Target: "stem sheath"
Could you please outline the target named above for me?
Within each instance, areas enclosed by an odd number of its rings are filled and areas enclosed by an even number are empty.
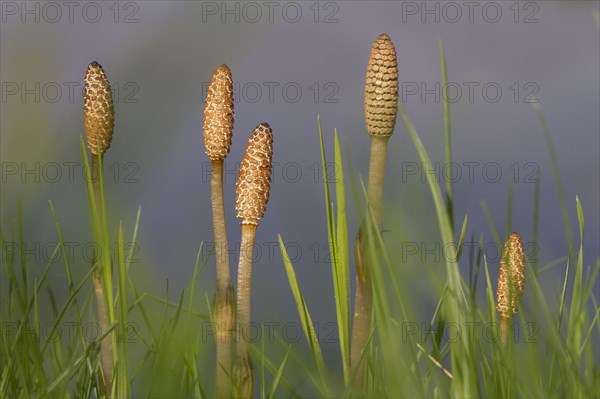
[[[362,354],[366,348],[370,333],[371,318],[373,297],[370,272],[368,261],[368,257],[363,257],[363,253],[367,253],[361,237],[363,233],[361,228],[356,236],[354,244],[354,250],[356,270],[356,285],[352,331],[351,346],[351,362],[352,372],[354,376],[353,385],[356,392],[362,392],[366,360],[366,355]]]

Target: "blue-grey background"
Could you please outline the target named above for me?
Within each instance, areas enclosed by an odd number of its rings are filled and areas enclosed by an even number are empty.
[[[138,247],[131,270],[150,279],[149,289],[160,295],[168,278],[173,299],[189,282],[200,241],[212,241],[208,163],[203,147],[202,114],[206,85],[214,69],[224,62],[231,68],[236,84],[235,133],[224,182],[230,246],[239,241],[240,229],[234,213],[236,168],[253,127],[262,122],[270,122],[275,138],[272,195],[257,235],[258,258],[253,273],[253,316],[257,321],[273,315],[296,321],[295,309],[276,243],[279,233],[288,244],[313,317],[319,322],[335,321],[331,271],[328,258],[322,172],[316,123],[319,114],[328,152],[332,158],[333,131],[336,127],[356,178],[367,175],[369,140],[364,128],[363,91],[365,70],[372,41],[382,32],[389,33],[397,49],[403,104],[435,162],[443,169],[442,104],[434,87],[440,82],[438,39],[444,40],[452,98],[453,156],[461,174],[456,183],[456,224],[469,213],[469,234],[490,244],[494,242],[481,206],[484,200],[501,235],[505,233],[508,181],[513,180],[513,229],[521,233],[525,242],[531,241],[535,171],[541,173],[538,264],[542,265],[567,254],[566,238],[550,161],[542,131],[529,97],[533,92],[544,110],[560,166],[576,245],[578,241],[575,195],[579,195],[586,217],[586,266],[595,263],[598,256],[600,206],[599,47],[598,3],[593,1],[475,2],[471,11],[461,2],[341,1],[331,2],[233,2],[137,1],[133,2],[75,2],[71,10],[61,2],[3,2],[0,45],[2,189],[0,195],[2,228],[7,234],[14,229],[20,197],[31,262],[43,264],[57,235],[47,200],[54,204],[67,241],[73,242],[75,262],[85,266],[83,248],[90,241],[86,191],[81,173],[82,91],[86,65],[94,59],[103,65],[115,93],[116,124],[112,146],[105,158],[110,228],[114,237],[120,219],[130,237],[138,207],[142,208]],[[437,239],[437,227],[430,194],[404,123],[400,117],[390,143],[384,200],[385,219],[395,260],[443,264],[434,254],[406,255],[406,242],[414,243],[426,253]],[[210,260],[198,283],[211,297],[214,280],[214,260]],[[555,291],[566,266],[563,261],[545,276],[548,288]],[[350,236],[357,228],[355,204],[347,179]],[[493,279],[497,276],[498,253],[487,251]],[[419,299],[419,282],[415,280],[415,300]],[[468,84],[475,88],[470,99]],[[64,273],[61,265],[53,275]],[[416,166],[417,174],[406,174]]]

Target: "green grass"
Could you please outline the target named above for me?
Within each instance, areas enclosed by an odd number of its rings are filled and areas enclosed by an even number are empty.
[[[523,307],[514,320],[519,324],[505,349],[493,335],[498,324],[493,276],[499,265],[488,262],[481,249],[466,251],[466,242],[483,242],[487,233],[470,230],[469,215],[455,215],[455,189],[449,181],[443,187],[428,173],[427,188],[435,215],[435,225],[418,227],[428,234],[427,244],[441,243],[446,250],[441,262],[402,260],[397,243],[413,238],[413,225],[394,225],[389,232],[370,235],[368,245],[381,251],[368,251],[373,268],[374,318],[367,359],[365,393],[351,392],[352,371],[350,367],[351,273],[354,264],[349,239],[359,226],[348,226],[347,188],[352,186],[355,210],[361,216],[367,193],[347,157],[343,159],[337,130],[333,134],[333,150],[327,150],[319,120],[314,145],[320,145],[323,167],[331,153],[338,170],[334,181],[324,181],[324,196],[327,221],[320,228],[325,229],[332,252],[331,274],[333,285],[329,297],[335,306],[339,362],[327,361],[310,311],[319,305],[306,294],[312,287],[301,286],[280,235],[281,264],[284,268],[306,342],[291,344],[279,335],[274,343],[262,340],[252,346],[257,382],[255,392],[261,397],[504,397],[600,397],[599,341],[600,315],[597,287],[600,258],[591,263],[584,259],[585,227],[584,207],[578,197],[570,204],[563,191],[555,150],[541,108],[535,107],[547,147],[563,215],[540,215],[540,181],[534,192],[533,237],[526,241],[537,243],[539,218],[563,218],[568,253],[543,265],[529,259]],[[133,244],[137,240],[142,210],[138,210],[134,225],[108,226],[104,184],[100,184],[102,203],[96,204],[90,182],[87,178],[91,233],[101,249],[111,329],[90,339],[83,327],[96,319],[90,265],[70,263],[61,222],[70,215],[59,215],[51,202],[48,211],[54,218],[57,246],[44,266],[31,265],[24,250],[27,239],[23,218],[28,216],[19,204],[14,220],[4,220],[0,233],[2,256],[0,310],[0,398],[60,397],[97,398],[101,384],[99,342],[112,338],[115,372],[114,397],[210,397],[214,395],[214,340],[205,330],[211,319],[210,292],[201,291],[197,285],[210,254],[203,258],[200,244],[186,289],[172,293],[167,281],[163,293],[144,292],[135,276],[139,273],[132,262]],[[506,231],[498,231],[492,212],[484,201],[481,205],[493,240],[499,244],[510,230],[512,211],[521,205],[513,201],[514,186],[507,187]],[[401,145],[412,145],[421,162],[431,170],[431,159],[418,134],[417,124],[400,108],[400,115],[408,134]],[[450,105],[443,103],[444,130],[438,138],[445,143],[445,162],[451,162]],[[579,237],[574,235],[568,215],[571,207],[576,208]],[[442,81],[448,81],[442,41],[439,46]],[[549,271],[562,266],[565,272],[558,280]],[[116,256],[111,262],[110,242],[117,242]],[[60,330],[67,323],[73,323],[72,335]],[[397,204],[398,212],[411,212],[405,204]],[[390,157],[396,153],[393,139],[390,143]],[[82,140],[82,159],[89,164]],[[60,272],[51,267],[62,263]]]

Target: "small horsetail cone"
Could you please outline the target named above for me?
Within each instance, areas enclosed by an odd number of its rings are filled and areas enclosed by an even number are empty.
[[[380,34],[372,46],[366,76],[364,107],[365,111],[366,129],[370,135],[388,137],[392,135],[395,126],[398,102],[398,75],[396,53],[395,48],[390,38],[387,34]]]
[[[234,120],[233,82],[231,72],[227,65],[223,64],[216,69],[211,78],[208,88],[204,111],[204,134],[205,152],[212,161],[222,160],[226,157],[230,150]]]
[[[269,197],[271,177],[273,145],[273,135],[270,127],[267,123],[263,123],[255,128],[249,140],[245,155],[242,160],[239,174],[237,182],[236,199],[236,203],[237,217],[243,219],[241,224],[258,225],[258,221],[263,217]]]
[[[509,332],[511,316],[518,311],[519,302],[523,294],[525,282],[525,259],[522,241],[520,235],[516,233],[512,233],[506,242],[504,246],[502,258],[500,265],[500,274],[498,279],[497,298],[497,309],[500,313],[500,337],[503,344],[507,344]]]
[[[110,146],[113,132],[114,122],[114,111],[111,87],[102,67],[98,62],[94,61],[88,65],[85,77],[84,90],[84,125],[86,133],[87,144],[91,153],[95,155],[102,155],[107,151]]]
[[[244,398],[251,398],[254,390],[254,372],[249,352],[249,339],[251,290],[252,256],[255,237],[258,221],[263,217],[269,197],[272,167],[273,141],[272,131],[268,124],[264,123],[256,127],[249,140],[245,155],[243,157],[237,182],[236,208],[238,217],[242,219],[241,226],[242,233],[238,266],[237,305],[238,332],[241,336],[237,349],[237,359],[233,371],[234,384],[237,397]]]
[[[523,245],[520,235],[516,233],[512,233],[504,245],[503,254],[500,266],[500,274],[498,279],[497,298],[497,308],[502,318],[509,318],[513,313],[517,313],[518,309],[519,301],[523,293],[525,284],[525,259]]]
[[[101,171],[101,160],[110,146],[112,138],[114,125],[114,111],[111,87],[102,67],[98,62],[92,61],[87,68],[84,83],[84,127],[86,134],[87,145],[92,155],[91,164],[91,169],[95,172]],[[98,254],[94,251],[92,259],[94,292],[96,297],[98,322],[101,332],[109,331],[110,313],[107,308],[101,274],[107,271],[101,270]],[[102,340],[101,345],[100,357],[105,396],[109,399],[112,395],[113,379],[113,337]],[[92,179],[92,184],[95,202],[99,208],[102,200],[99,179]]]

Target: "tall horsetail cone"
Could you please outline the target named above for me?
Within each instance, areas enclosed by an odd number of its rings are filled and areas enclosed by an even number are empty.
[[[230,150],[234,120],[233,85],[231,71],[224,63],[214,71],[209,84],[205,101],[203,126],[205,151],[212,163],[211,184],[211,197],[216,263],[216,288],[213,306],[217,333],[216,352],[216,397],[223,398],[231,396],[230,385],[232,335],[235,329],[235,296],[234,289],[230,282],[229,258],[223,194],[223,168],[224,160]]]
[[[257,225],[259,220],[263,217],[269,197],[272,165],[273,137],[270,126],[265,122],[255,128],[249,140],[245,155],[242,160],[239,174],[237,182],[236,199],[236,203],[237,217],[242,219],[241,225],[248,224]]]
[[[497,305],[496,307],[500,314],[501,322],[501,338],[503,343],[506,343],[508,335],[509,321],[512,315],[518,312],[519,303],[523,293],[525,284],[525,258],[523,244],[520,235],[516,233],[512,233],[505,243],[502,257],[500,265],[500,274],[498,279],[497,296]]]
[[[98,62],[94,61],[88,65],[85,77],[84,88],[84,125],[86,133],[87,145],[91,153],[95,155],[101,155],[105,153],[110,146],[112,138],[114,123],[114,112],[112,92],[109,82],[101,65]]]
[[[392,135],[395,126],[398,103],[398,73],[395,47],[390,38],[387,34],[380,34],[372,46],[366,76],[364,106],[365,113],[366,129],[370,135],[388,137]]]
[[[234,120],[233,82],[231,72],[227,65],[223,64],[216,69],[212,76],[208,87],[204,111],[204,134],[205,152],[212,161],[225,159],[230,150]]]
[[[254,372],[249,352],[249,341],[252,259],[255,236],[259,220],[263,217],[269,197],[272,167],[273,141],[272,131],[268,124],[264,123],[256,127],[249,140],[245,155],[243,157],[237,182],[236,210],[238,218],[242,218],[241,227],[242,232],[238,268],[237,297],[237,315],[239,340],[237,350],[237,359],[233,371],[234,384],[237,397],[244,398],[252,398],[254,383]]]
[[[371,257],[368,251],[377,252],[378,248],[367,245],[370,236],[379,225],[381,218],[381,212],[388,141],[394,130],[398,104],[398,74],[395,48],[388,34],[380,34],[372,45],[366,73],[364,105],[366,129],[369,135],[371,144],[367,195],[368,203],[367,212],[355,240],[355,256],[356,284],[350,353],[350,364],[353,370],[353,388],[356,394],[362,395],[367,359],[365,352],[368,348],[373,308],[373,290],[371,281],[370,264]],[[371,211],[374,219],[370,219]]]

